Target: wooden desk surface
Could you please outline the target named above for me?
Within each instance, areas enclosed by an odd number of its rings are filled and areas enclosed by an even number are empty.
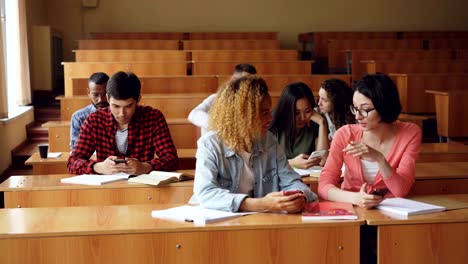
[[[166,204],[154,204],[152,205],[131,205],[109,206],[69,207],[4,209],[0,211],[0,238],[48,236],[104,234],[117,234],[151,232],[184,232],[214,230],[232,230],[278,228],[291,228],[305,226],[313,227],[328,226],[352,226],[364,224],[364,220],[361,216],[358,220],[302,222],[300,214],[283,214],[261,213],[208,224],[204,227],[196,226],[191,223],[185,223],[159,219],[151,217],[151,211],[180,205]],[[70,219],[83,219],[80,221],[70,221]]]
[[[202,226],[195,226],[191,223],[182,223],[152,218],[151,211],[177,205],[154,205],[113,206],[6,209],[0,210],[0,263],[100,263],[182,263],[186,264],[197,263],[272,263],[296,263],[309,259],[327,260],[332,258],[334,263],[359,263],[359,238],[360,226],[365,222],[362,218],[350,221],[302,222],[300,215],[272,214],[263,213],[236,218]]]
[[[379,264],[391,264],[395,263],[412,264],[441,263],[448,263],[463,264],[468,263],[468,216],[468,194],[461,195],[421,196],[409,197],[413,199],[428,202],[435,204],[444,204],[450,207],[451,204],[463,204],[466,208],[434,213],[404,217],[393,215],[389,213],[384,213],[378,210],[370,210],[358,209],[359,214],[365,218],[368,225],[373,225],[377,227],[377,260]]]
[[[70,155],[70,152],[61,152],[62,154],[57,158],[50,158],[44,159],[40,158],[40,156],[38,152],[34,152],[25,162],[26,166],[27,165],[48,164],[58,164],[67,163]],[[179,159],[194,159],[196,154],[197,149],[177,149],[177,152]],[[95,159],[95,155],[91,158]]]
[[[193,194],[193,180],[179,182],[161,186],[155,186],[142,184],[130,183],[127,181],[121,181],[95,186],[65,184],[60,182],[61,178],[72,176],[67,174],[54,175],[46,175],[12,176],[0,185],[0,191],[4,191],[4,208],[50,207],[71,206],[117,205],[146,204],[162,204],[187,203]],[[193,170],[188,170],[187,173],[193,173]]]
[[[438,205],[442,205],[449,207],[452,205],[458,205],[463,206],[466,208],[444,211],[444,212],[425,214],[417,215],[406,217],[382,211],[376,209],[368,210],[356,207],[356,211],[363,217],[365,218],[368,225],[397,225],[418,224],[447,223],[468,222],[468,194],[452,194],[450,195],[439,195],[411,196],[407,198]]]
[[[73,190],[104,189],[143,188],[153,187],[151,188],[173,187],[193,187],[193,180],[190,180],[172,183],[161,186],[153,186],[144,184],[132,183],[125,180],[108,183],[102,185],[96,186],[61,183],[60,179],[75,176],[70,174],[52,174],[50,175],[35,175],[11,176],[0,185],[0,191],[6,192],[19,191],[35,191],[58,190]],[[183,172],[194,176],[194,170],[182,170],[179,172]]]

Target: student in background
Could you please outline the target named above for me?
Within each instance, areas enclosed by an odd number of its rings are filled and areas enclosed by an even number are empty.
[[[343,125],[355,123],[355,119],[349,109],[352,104],[352,100],[353,94],[352,90],[346,82],[340,79],[328,79],[323,81],[319,90],[318,110],[324,116],[327,121],[328,129],[328,138],[330,143],[336,131],[336,130],[343,126]]]
[[[81,126],[88,116],[90,114],[94,112],[99,108],[109,107],[106,96],[106,85],[109,78],[108,75],[102,72],[96,72],[89,77],[88,82],[87,94],[90,100],[91,100],[91,104],[81,109],[74,112],[71,118],[70,139],[70,150],[72,151],[76,142],[78,138]]]
[[[334,201],[349,202],[364,208],[371,208],[377,205],[386,197],[399,197],[406,196],[410,190],[414,181],[416,159],[420,149],[421,139],[421,129],[413,123],[398,122],[397,119],[401,111],[401,106],[397,88],[393,82],[387,75],[381,74],[364,75],[366,76],[354,84],[353,104],[349,110],[355,115],[358,124],[346,125],[338,130],[333,138],[328,158],[320,176],[318,190],[320,196],[324,199]],[[340,189],[339,184],[342,173],[341,167],[345,164],[344,179]]]
[[[216,94],[212,94],[204,100],[201,104],[196,107],[189,113],[188,120],[195,125],[201,128],[201,133],[202,135],[206,133],[208,128],[208,122],[209,118],[208,113],[216,97]],[[248,75],[252,74],[256,74],[257,72],[254,66],[250,64],[239,64],[235,66],[233,75],[231,78],[231,80],[239,78]],[[221,90],[224,87],[220,87]]]
[[[225,88],[218,93],[217,98],[210,110],[210,131],[198,140],[198,145],[193,197],[191,203],[198,202],[203,206],[209,208],[228,211],[277,211],[300,212],[306,200],[311,201],[315,200],[316,196],[309,187],[302,183],[299,175],[291,169],[281,146],[279,146],[274,136],[268,130],[271,119],[271,99],[265,81],[257,76],[253,75],[239,78],[228,83]],[[284,194],[283,190],[298,190],[302,192],[289,195]]]
[[[139,78],[134,73],[118,72],[109,79],[107,86],[107,97],[110,106],[99,110],[89,115],[82,126],[78,140],[68,160],[68,172],[76,174],[113,174],[121,172],[136,175],[146,173],[155,170],[171,171],[177,169],[178,159],[177,153],[169,132],[168,126],[163,115],[159,110],[146,106],[137,105],[141,97],[140,92],[141,87]],[[89,160],[94,151],[96,151],[97,160]]]
[[[309,155],[316,150],[328,150],[328,141],[327,136],[328,130],[325,118],[315,111],[315,102],[313,94],[310,88],[304,83],[299,82],[293,83],[285,87],[273,112],[273,119],[271,123],[270,130],[277,138],[279,143],[284,149],[290,165],[297,168],[305,169],[317,165],[322,165],[326,161],[319,157],[309,159]]]

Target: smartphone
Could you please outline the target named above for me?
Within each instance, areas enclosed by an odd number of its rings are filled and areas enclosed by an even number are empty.
[[[318,157],[322,158],[326,152],[326,150],[316,150],[318,151],[313,151],[310,155],[308,159],[312,159],[313,158]]]
[[[285,190],[287,191],[283,191],[283,195],[285,196],[294,195],[292,194],[302,193],[302,191],[298,190]]]
[[[388,191],[388,189],[384,188],[374,188],[371,192],[371,194],[376,195],[383,196],[381,197],[385,196],[385,195]]]
[[[116,159],[113,161],[117,164],[122,163],[127,163],[127,160],[123,159]]]

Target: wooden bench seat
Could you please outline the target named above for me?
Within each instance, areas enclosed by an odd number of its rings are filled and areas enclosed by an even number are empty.
[[[191,56],[191,60],[196,62],[203,61],[291,61],[298,60],[298,54],[296,50],[282,50],[275,49],[271,50],[196,50],[190,51]]]
[[[173,50],[127,50],[123,49],[107,50],[102,49],[100,50],[92,50],[72,50],[75,54],[75,58],[76,62],[135,62],[139,61],[146,62],[156,61],[173,62],[185,62],[190,60],[190,56],[189,52],[185,51]]]
[[[186,118],[192,109],[193,109],[206,99],[211,93],[184,93],[180,94],[143,94],[139,104],[146,105],[159,109],[163,113],[166,118]],[[90,104],[90,99],[86,96],[80,96],[64,97],[60,96],[56,98],[60,101],[60,112],[61,120],[66,121],[71,120],[71,117],[74,112]],[[279,98],[280,92],[271,92],[272,102],[274,106]]]
[[[351,65],[351,72],[354,79],[359,79],[365,71],[362,67],[361,61],[374,60],[434,60],[443,59],[447,60],[452,59],[459,59],[457,56],[457,50],[448,49],[432,50],[418,50],[414,49],[408,50],[380,49],[352,49],[354,50],[341,51],[346,53],[346,62],[345,62],[348,66]],[[346,67],[346,65],[342,65],[340,61],[339,67]]]
[[[98,39],[96,40],[78,40],[78,49],[83,50],[93,50],[102,49],[106,50],[113,49],[125,49],[123,50],[132,49],[136,49],[140,50],[144,49],[151,50],[180,50],[180,40],[170,40],[136,39],[121,39],[117,40],[111,39]]]
[[[211,62],[205,61],[201,61],[197,62],[193,62],[192,71],[192,75],[225,75],[232,74],[234,68],[237,64],[242,63],[248,63],[254,65],[260,75],[267,74],[265,75],[278,74],[312,74],[312,65],[313,61],[261,61],[257,62],[251,61],[228,61],[224,62],[218,61]]]
[[[403,50],[416,49],[423,50],[423,40],[417,39],[404,40],[390,39],[346,39],[338,40],[330,39],[328,42],[328,65],[331,72],[346,72],[346,54],[342,51],[346,50],[361,49],[384,49]]]
[[[110,76],[119,71],[129,71],[135,73],[138,77],[149,76],[179,76],[187,74],[187,62],[64,62],[64,72],[65,88],[66,94],[72,94],[73,89],[73,83],[72,78],[87,78],[96,72],[104,72]]]
[[[193,93],[215,93],[219,87],[218,76],[188,76],[184,75],[182,76],[154,76],[150,77],[145,76],[139,77],[141,85],[141,94],[147,94],[158,93],[162,94]],[[86,95],[88,86],[88,78],[72,78],[73,88],[72,90],[65,90],[65,96]]]
[[[468,74],[468,61],[462,60],[383,60],[379,61],[375,60],[371,60],[369,61],[361,61],[364,67],[365,71],[363,74],[367,73],[371,74],[375,74],[376,72],[389,73],[435,73]]]
[[[436,109],[437,129],[439,136],[445,137],[450,140],[452,138],[468,138],[468,104],[467,106],[468,98],[468,90],[454,90],[444,91],[428,90],[427,93],[434,95]]]
[[[253,40],[249,39],[245,40],[227,40],[212,39],[208,40],[183,40],[183,49],[186,50],[236,50],[234,49],[240,50],[259,49],[263,50],[272,49],[280,49],[279,40],[268,40],[270,39]]]
[[[90,32],[90,39],[97,39],[108,40],[112,39],[117,40],[131,39],[140,40],[146,39],[161,40],[183,40],[186,33],[182,32]]]
[[[468,146],[460,142],[451,141],[446,143],[426,143],[422,144],[419,156],[417,162],[468,162]]]
[[[189,40],[222,40],[220,39],[227,40],[278,40],[278,32],[187,32]]]
[[[164,94],[191,93],[214,93],[232,77],[232,75],[219,75],[215,76],[211,75],[208,76],[199,75],[195,76],[167,76],[139,77],[141,84],[141,94],[151,94],[155,93]],[[266,80],[270,92],[281,92],[286,85],[296,82],[304,82],[310,87],[316,96],[321,84],[325,79],[336,78],[341,79],[350,84],[351,80],[351,75],[312,75],[308,74],[300,75],[291,74],[283,75],[259,75]],[[67,89],[65,95],[67,97],[78,95],[86,95],[88,86],[88,78],[72,78],[73,85],[73,89],[69,95]]]
[[[200,136],[200,129],[191,123],[185,118],[170,118],[166,119],[174,144],[177,149],[193,149],[197,147],[196,142]],[[70,150],[70,121],[50,121],[43,124],[42,126],[48,128],[49,151],[54,152],[65,152]]]
[[[468,74],[455,74],[451,73],[439,74],[434,73],[428,74],[417,74],[413,73],[409,74],[395,74],[391,73],[389,75],[395,83],[399,91],[400,99],[402,106],[402,111],[406,113],[435,113],[436,109],[434,100],[432,95],[425,92],[427,90],[440,90],[444,91],[463,89],[468,89]]]

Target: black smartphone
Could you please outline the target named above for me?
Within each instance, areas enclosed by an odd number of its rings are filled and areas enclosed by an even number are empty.
[[[385,196],[385,195],[388,191],[388,189],[384,188],[374,188],[371,193],[371,194],[376,195],[383,196],[381,197]]]
[[[116,159],[113,161],[117,164],[122,163],[127,163],[127,160],[123,159]]]

